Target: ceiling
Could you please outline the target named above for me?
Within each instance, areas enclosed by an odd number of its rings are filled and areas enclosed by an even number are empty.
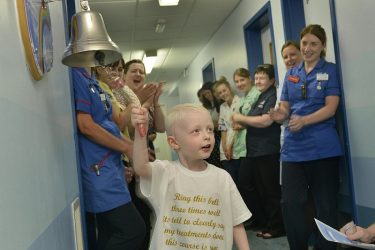
[[[159,7],[158,0],[89,0],[91,10],[96,10],[102,14],[108,32],[112,40],[120,47],[125,61],[132,59],[142,59],[145,50],[156,49],[158,56],[153,70],[147,77],[147,81],[166,81],[166,87],[171,83],[176,82],[199,52],[207,43],[212,36],[224,22],[241,0],[180,0],[178,6]],[[165,19],[165,27],[164,32],[160,33],[155,32],[156,23],[158,19]]]

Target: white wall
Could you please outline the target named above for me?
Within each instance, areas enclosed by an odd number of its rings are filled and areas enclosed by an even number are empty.
[[[265,63],[271,63],[271,57],[269,44],[272,42],[271,37],[271,33],[269,25],[268,25],[262,29],[261,32],[261,41],[262,45],[263,61]]]
[[[181,103],[188,102],[193,102],[198,103],[199,101],[196,95],[197,90],[200,88],[202,81],[202,75],[201,71],[203,66],[214,56],[215,63],[216,79],[223,75],[233,84],[232,76],[235,69],[241,67],[247,68],[247,59],[243,27],[268,1],[264,0],[242,0],[241,2],[222,26],[196,58],[189,66],[189,75],[178,82],[179,93]],[[285,71],[282,66],[282,59],[279,52],[284,41],[284,33],[282,23],[281,5],[279,0],[271,0],[271,5],[275,42],[277,60],[277,64],[280,65],[278,69],[279,74],[285,75]]]
[[[313,24],[319,24],[325,29],[327,37],[326,55],[326,59],[331,62],[335,62],[335,57],[333,41],[332,26],[330,10],[329,1],[325,0],[315,0],[313,1],[303,1],[304,5],[304,9],[306,25]]]
[[[172,160],[172,152],[167,142],[167,138],[166,133],[157,133],[157,136],[154,142],[156,157],[158,159],[168,160]],[[172,98],[170,97],[162,97],[161,101],[159,102],[164,104],[161,107],[165,115],[167,114],[167,109],[169,109],[178,103],[177,101],[177,97]]]
[[[373,75],[375,56],[375,35],[372,31],[375,24],[373,16],[373,11],[375,8],[375,2],[366,0],[357,0],[354,5],[351,0],[339,0],[336,4],[341,63],[347,115],[350,147],[352,159],[352,165],[356,202],[359,207],[359,220],[368,208],[375,208],[375,197],[372,192],[375,188],[374,176],[375,176],[375,137],[373,130],[375,127],[375,104],[374,99],[375,87]],[[375,215],[372,210],[372,215],[367,215],[372,218],[368,223],[375,220]]]
[[[0,131],[1,144],[0,149],[1,166],[0,173],[0,249],[27,249],[52,225],[57,217],[69,206],[71,201],[78,195],[78,188],[75,149],[73,134],[70,86],[67,68],[60,63],[61,56],[65,46],[65,34],[63,22],[62,2],[49,3],[52,21],[54,53],[54,65],[51,72],[46,75],[43,80],[37,82],[32,79],[28,71],[18,21],[16,1],[0,1],[0,74],[2,78],[2,85],[0,93],[0,112],[1,116]],[[67,226],[55,226],[56,234],[71,234],[70,221]],[[52,245],[50,249],[62,249],[67,246],[71,246],[72,242],[65,242],[58,248]]]

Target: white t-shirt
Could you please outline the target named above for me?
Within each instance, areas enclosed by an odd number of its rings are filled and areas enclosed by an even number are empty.
[[[224,170],[207,163],[207,169],[198,172],[190,170],[181,165],[180,161],[163,161],[157,160],[151,163],[152,167],[152,180],[141,178],[141,191],[145,195],[152,205],[155,211],[157,218],[151,242],[150,250],[186,249],[210,249],[225,250],[232,249],[233,241],[233,227],[245,221],[251,217],[251,213],[246,206],[230,175]]]
[[[233,140],[235,133],[233,129],[233,124],[231,118],[231,117],[235,112],[239,112],[239,108],[237,104],[238,102],[239,104],[240,98],[236,95],[235,95],[230,106],[225,102],[221,104],[220,109],[218,125],[218,130],[221,131],[225,131],[227,132],[226,139],[226,145],[229,149],[229,147]],[[222,144],[220,142],[220,160],[228,160],[225,156],[224,151],[222,147]],[[237,158],[232,155],[233,159],[238,159],[238,156]]]

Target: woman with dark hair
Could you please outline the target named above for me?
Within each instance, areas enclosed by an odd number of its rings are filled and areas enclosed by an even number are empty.
[[[335,126],[335,120],[334,116],[338,106],[341,93],[335,64],[325,61],[326,33],[320,25],[312,24],[302,30],[300,36],[300,44],[303,61],[300,65],[289,70],[285,77],[281,98],[280,108],[270,111],[271,118],[278,122],[283,122],[289,119],[288,125],[285,130],[284,143],[281,152],[282,168],[282,202],[283,214],[290,250],[304,250],[308,248],[309,229],[306,219],[308,196],[308,190],[310,189],[314,200],[317,218],[333,228],[337,228],[337,199],[339,183],[339,162],[342,151],[338,135]],[[336,249],[335,244],[327,241],[319,234],[315,244],[315,249]]]
[[[213,82],[205,82],[202,87],[201,90],[202,90],[202,94],[205,98],[203,105],[205,108],[210,110],[215,109],[218,114],[220,110],[220,105],[224,102],[221,100],[216,98],[216,97],[214,94],[213,88],[214,84]]]
[[[110,97],[99,85],[95,76],[90,75],[85,68],[72,68],[75,103],[76,119],[78,130],[78,140],[84,203],[88,219],[92,218],[88,222],[95,222],[94,214],[96,218],[98,236],[97,249],[101,250],[108,249],[138,249],[144,240],[145,226],[141,217],[132,202],[124,176],[124,167],[121,161],[121,154],[132,155],[132,144],[121,136],[119,126],[115,122]],[[88,234],[92,236],[89,243],[94,243],[89,247],[95,247],[95,224],[88,227]],[[112,83],[104,71],[114,69],[109,66],[97,68],[103,71],[103,78]]]
[[[112,104],[112,117],[115,122],[118,126],[122,133],[130,122],[130,116],[131,106],[125,106],[120,103],[115,96],[113,92],[117,89],[122,88],[124,84],[122,80],[123,74],[123,68],[125,64],[124,60],[121,58],[120,60],[113,63],[104,67],[99,66],[92,69],[95,76],[98,81],[99,85],[109,96],[111,100]]]
[[[145,67],[142,61],[137,59],[133,59],[124,64],[124,78],[125,83],[137,96],[142,106],[148,108],[150,113],[150,121],[149,128],[161,133],[165,132],[164,115],[159,102],[159,98],[162,92],[163,83],[145,83],[145,79],[146,75],[145,71]],[[117,90],[113,92],[119,100],[123,100],[123,93]],[[131,134],[133,134],[131,130]]]
[[[222,164],[220,160],[220,149],[219,151],[221,138],[220,131],[218,130],[219,110],[220,106],[220,102],[214,97],[212,89],[213,83],[211,82],[205,82],[202,87],[202,88],[198,90],[197,94],[199,99],[202,104],[210,113],[214,125],[214,129],[215,143],[214,148],[209,158],[206,159],[206,161],[218,167],[223,168]]]
[[[156,132],[164,133],[165,131],[164,115],[159,102],[159,98],[162,92],[163,83],[145,83],[145,79],[146,75],[145,71],[145,67],[142,61],[137,59],[133,59],[124,64],[124,74],[123,79],[128,89],[123,88],[115,89],[113,92],[117,99],[126,106],[131,107],[131,100],[129,100],[129,91],[131,95],[135,94],[138,99],[137,102],[149,110],[149,128],[145,136],[148,137],[149,158],[150,162],[156,160],[153,141],[156,136]],[[135,178],[130,182],[129,186],[134,202],[138,210],[141,214],[146,224],[146,235],[145,240],[140,250],[147,250],[149,246],[151,229],[151,215],[152,211],[149,205],[144,200],[138,191],[138,186],[136,185],[139,180]],[[128,131],[131,138],[133,138],[134,133],[134,129],[132,126],[128,126]],[[132,167],[130,167],[131,173],[135,173]]]

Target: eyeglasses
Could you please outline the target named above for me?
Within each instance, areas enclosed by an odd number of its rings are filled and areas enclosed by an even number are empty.
[[[307,84],[305,81],[301,87],[301,97],[303,100],[307,99]]]
[[[108,72],[114,72],[118,74],[123,74],[124,72],[123,68],[121,67],[104,66],[100,66],[102,69]]]
[[[122,79],[123,75],[123,71],[118,70],[116,67],[104,66],[100,66],[101,71],[100,73],[103,80],[112,88],[118,88],[119,86],[123,86],[124,83],[123,83]]]

